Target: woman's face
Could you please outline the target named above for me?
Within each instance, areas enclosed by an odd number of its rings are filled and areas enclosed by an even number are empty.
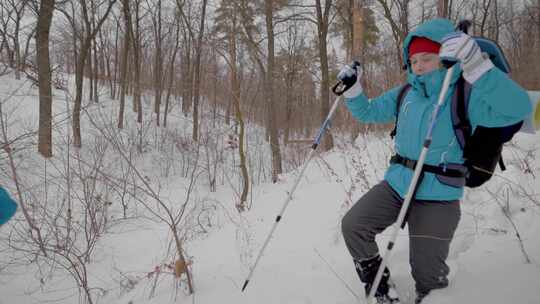
[[[411,56],[410,61],[411,67],[414,74],[418,75],[422,75],[433,71],[437,69],[441,66],[440,63],[440,59],[438,55],[433,53],[421,52],[422,53],[417,53]]]

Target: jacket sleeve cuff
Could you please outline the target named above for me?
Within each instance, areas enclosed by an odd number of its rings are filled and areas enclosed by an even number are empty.
[[[357,82],[349,89],[343,93],[343,96],[346,98],[351,99],[356,97],[362,94],[363,90],[362,86]]]
[[[473,63],[474,67],[467,66],[463,66],[463,76],[466,81],[472,84],[473,84],[483,75],[494,67],[494,66],[490,59],[488,58],[483,58],[485,59],[478,63],[477,64]]]

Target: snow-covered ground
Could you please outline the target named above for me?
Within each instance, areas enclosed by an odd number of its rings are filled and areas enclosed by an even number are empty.
[[[234,205],[238,194],[236,177],[218,179],[217,191],[211,193],[203,177],[192,192],[192,211],[198,211],[196,219],[186,225],[192,228],[187,236],[184,250],[190,258],[195,293],[188,296],[185,276],[178,282],[164,264],[172,263],[170,230],[162,221],[156,220],[140,202],[131,202],[130,217],[122,221],[118,202],[114,201],[110,211],[111,223],[99,240],[88,268],[90,285],[95,287],[95,303],[117,304],[138,303],[198,303],[203,304],[226,303],[294,304],[363,303],[363,289],[358,280],[340,232],[340,219],[346,211],[367,189],[381,179],[391,150],[391,143],[385,134],[372,134],[359,137],[353,144],[340,138],[335,150],[313,158],[245,291],[241,292],[242,285],[298,174],[297,169],[282,175],[278,183],[263,183],[254,186],[250,197],[251,209],[239,214]],[[451,247],[449,263],[452,269],[450,287],[435,292],[425,299],[426,304],[447,303],[540,304],[540,184],[539,135],[519,134],[504,153],[508,170],[495,176],[486,186],[466,192],[462,205],[462,218]],[[30,261],[17,260],[18,254],[7,248],[8,235],[15,225],[25,225],[20,210],[15,219],[0,229],[0,304],[84,303],[72,278],[62,269],[50,274]],[[24,81],[16,81],[9,75],[0,77],[0,90],[3,114],[9,113],[11,137],[37,128],[38,107],[37,90]],[[175,205],[185,200],[189,181],[173,163],[169,174],[164,174],[164,151],[150,145],[147,150],[136,162],[165,203],[175,211]],[[414,287],[408,263],[408,238],[406,230],[401,230],[389,265],[404,303],[413,303]],[[30,145],[18,157],[20,170],[40,176],[44,161],[37,155],[34,136],[23,142]],[[102,98],[99,104],[92,104],[88,107],[95,113],[116,113],[117,102]],[[14,193],[6,158],[0,153],[1,183]],[[189,125],[182,125],[185,120],[176,108],[168,127],[189,134]],[[84,142],[91,142],[102,135],[83,118]],[[54,134],[58,137],[69,131],[64,114],[54,118],[60,124]],[[55,114],[65,112],[65,100],[61,91],[56,91]],[[66,154],[66,147],[56,138],[55,159]],[[256,128],[251,126],[249,130],[252,142],[260,141]],[[387,229],[378,240],[382,249],[390,233]],[[27,183],[41,180],[33,176],[22,176]],[[111,171],[117,170],[118,163],[109,158]],[[172,162],[181,162],[181,155],[175,154]],[[135,124],[131,120],[126,128],[126,134]],[[232,152],[227,152],[225,161],[231,162]],[[11,98],[6,98],[18,87],[22,87]],[[147,202],[151,210],[162,210]],[[254,164],[259,156],[251,155]]]

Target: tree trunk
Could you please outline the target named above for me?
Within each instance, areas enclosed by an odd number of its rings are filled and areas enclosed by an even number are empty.
[[[326,0],[325,5],[324,12],[322,11],[321,2],[320,0],[316,0],[318,39],[319,54],[321,66],[322,81],[320,86],[321,110],[321,123],[325,120],[330,110],[329,99],[329,70],[328,66],[327,43],[326,42],[329,24],[329,13],[332,2],[332,0]],[[333,148],[333,138],[329,131],[329,129],[323,139],[322,146],[323,151],[327,151]]]
[[[140,10],[138,2],[135,8],[135,16],[136,20],[135,27],[135,33],[132,37],[133,48],[134,58],[134,82],[133,103],[133,107],[135,112],[137,112],[137,121],[140,125],[141,130],[138,131],[142,133],[142,111],[141,88],[140,80],[141,56],[141,46],[139,16]],[[140,144],[138,148],[142,148]],[[139,138],[142,139],[142,137]]]
[[[51,77],[49,50],[49,34],[54,8],[55,0],[41,0],[37,26],[37,39],[36,58],[38,70],[39,94],[39,119],[38,142],[38,151],[46,158],[52,157],[52,100]]]
[[[134,109],[137,114],[137,124],[138,122],[137,130],[138,136],[137,151],[142,154],[143,150],[143,113],[141,95],[142,90],[140,81],[140,77],[142,49],[141,33],[140,16],[140,3],[136,1],[135,12],[135,33],[131,35],[133,39],[132,40],[133,45],[134,61],[134,80],[133,103]]]
[[[245,211],[247,207],[246,204],[249,187],[249,177],[246,162],[246,154],[244,150],[245,142],[244,144],[245,128],[243,117],[241,110],[241,87],[238,75],[237,58],[237,46],[235,33],[229,33],[229,47],[231,86],[232,97],[235,111],[235,116],[239,129],[238,135],[239,139],[239,154],[243,185],[240,200],[236,207],[239,212]]]
[[[93,56],[92,42],[90,42],[87,57],[88,55],[88,59],[86,62],[86,71],[83,71],[83,78],[85,75],[87,79],[89,84],[88,97],[89,100],[92,101],[94,100],[93,96],[94,88],[93,83],[94,85],[93,76],[93,69],[92,54]],[[83,81],[84,83],[84,78]]]
[[[292,99],[293,89],[292,85],[288,80],[286,84],[285,101],[285,120],[286,122],[284,128],[284,139],[283,141],[285,146],[287,146],[289,142],[292,125]]]
[[[86,60],[91,47],[91,41],[93,40],[101,26],[109,14],[115,1],[110,1],[105,12],[101,17],[96,26],[90,31],[90,22],[85,1],[86,0],[81,0],[80,3],[82,8],[86,31],[81,38],[81,50],[76,63],[76,93],[73,112],[73,120],[72,124],[74,140],[74,147],[80,148],[82,144],[80,126],[80,117],[83,89],[83,76]]]
[[[400,64],[400,66],[403,66],[404,62],[403,63],[402,52],[402,46],[406,36],[409,32],[409,4],[410,0],[403,0],[402,3],[399,16],[400,28],[399,35],[398,52],[401,59]]]
[[[78,61],[76,64],[76,70],[75,74],[76,80],[76,95],[74,103],[73,116],[73,126],[74,146],[78,148],[82,147],[81,133],[80,126],[80,116],[82,100],[83,86],[83,77],[84,67],[90,46],[90,42],[88,38],[81,44],[81,51],[79,55]]]
[[[2,37],[2,39],[0,43],[0,56],[3,52],[4,48],[6,44],[6,40]]]
[[[113,45],[114,52],[114,56],[115,60],[114,67],[111,67],[111,58],[113,55],[109,52],[106,53],[107,49],[105,39],[103,35],[102,31],[99,31],[101,45],[100,46],[100,56],[102,59],[102,70],[105,75],[104,82],[106,81],[108,84],[110,92],[110,98],[115,100],[116,96],[116,88],[117,78],[116,80],[118,64],[117,62],[118,56],[118,50],[119,24],[117,21],[117,26],[115,30],[114,41],[114,47]]]
[[[366,16],[365,12],[365,8],[356,1],[352,5],[353,16],[352,33],[352,48],[351,52],[352,56],[351,60],[358,60],[363,63],[363,55],[365,52],[365,42],[364,44],[365,36],[365,20]],[[360,123],[356,122],[356,119],[353,119],[353,121],[350,135],[352,140],[354,141],[361,131],[360,127]]]
[[[536,11],[536,25],[537,29],[536,48],[533,49],[537,50],[540,49],[540,0],[537,0]],[[536,79],[536,83],[534,89],[539,90],[540,90],[540,62],[536,59],[538,59],[536,55],[535,57],[536,69],[535,75]]]
[[[540,47],[540,0],[537,0],[536,11],[537,18],[536,19],[537,35],[537,39],[538,47]]]
[[[492,0],[483,0],[482,3],[482,18],[480,22],[479,36],[485,36],[486,29]]]
[[[232,98],[228,98],[226,101],[225,118],[225,124],[228,126],[230,126],[231,122],[230,123],[231,110]]]
[[[490,27],[490,33],[489,38],[493,40],[498,43],[499,43],[500,29],[501,28],[499,10],[498,6],[498,2],[499,1],[495,0],[494,3],[492,10],[492,23]]]
[[[194,291],[192,281],[192,276],[191,271],[187,265],[188,264],[184,254],[182,245],[181,240],[178,234],[178,229],[175,227],[171,227],[172,232],[174,237],[178,255],[180,261],[184,263],[185,266],[186,264],[186,275],[187,279],[188,291],[189,294],[193,294]]]
[[[191,108],[190,104],[191,96],[191,83],[192,85],[191,78],[191,52],[188,48],[188,50],[184,51],[184,58],[182,58],[182,114],[183,112],[186,117]]]
[[[200,89],[200,85],[201,63],[202,43],[204,32],[205,16],[206,10],[207,0],[203,0],[200,24],[198,37],[196,51],[195,66],[194,77],[195,75],[194,88],[193,111],[193,132],[192,137],[194,141],[198,141],[199,131],[199,107]]]
[[[172,93],[174,77],[174,66],[176,55],[176,51],[174,51],[174,54],[171,59],[171,65],[169,69],[169,81],[167,87],[167,95],[165,100],[165,104],[163,116],[163,127],[167,127],[167,119],[169,111],[170,99]]]
[[[352,50],[351,52],[352,56],[351,60],[362,60],[363,55],[364,51],[364,41],[365,19],[365,15],[364,8],[360,5],[353,5],[352,10],[353,11],[352,34]]]
[[[273,0],[265,0],[265,13],[267,42],[267,68],[265,80],[265,87],[266,103],[268,110],[269,120],[270,142],[272,158],[272,180],[275,184],[278,180],[278,175],[282,173],[282,163],[278,133],[278,128],[276,118],[276,108],[273,104],[273,88],[274,90],[273,82],[275,66],[274,65],[274,36],[273,13]]]
[[[21,69],[22,64],[21,60],[20,49],[20,45],[18,41],[16,41],[15,50],[16,69],[15,70],[15,78],[20,81]]]
[[[21,26],[21,21],[24,15],[25,7],[30,2],[26,1],[21,2],[13,2],[11,3],[15,16],[13,20],[15,24],[14,32],[12,37],[14,44],[15,68],[15,77],[19,81],[21,72],[23,69],[24,62],[22,61],[20,41],[19,42],[19,37]],[[19,3],[22,5],[18,8],[17,6]]]
[[[176,57],[179,49],[180,27],[180,23],[179,25],[180,20],[177,20],[177,23],[175,45],[172,56],[171,57],[169,68],[169,79],[167,95],[166,99],[164,112],[163,117],[163,126],[166,127],[167,125],[167,119],[169,111],[169,107],[170,97],[172,95],[173,85],[174,80],[175,76],[174,69]]]
[[[162,94],[163,86],[162,82],[163,78],[162,72],[163,68],[162,49],[162,32],[161,1],[157,1],[157,20],[154,21],[155,39],[155,44],[156,52],[155,50],[154,71],[154,85],[155,93],[154,112],[156,115],[156,125],[159,126],[160,124],[160,110]]]
[[[437,5],[437,16],[443,18],[448,18],[449,14],[448,13],[448,0],[438,0]]]
[[[99,75],[100,71],[99,66],[99,55],[97,46],[97,42],[94,38],[93,41],[93,60],[94,60],[91,79],[95,80],[94,81],[94,85],[93,89],[94,89],[93,95],[94,99],[94,102],[98,103],[99,101],[98,91],[99,85]]]
[[[124,122],[125,100],[128,85],[127,78],[127,62],[131,43],[130,39],[132,30],[131,21],[131,15],[129,7],[129,0],[122,0],[124,20],[125,32],[123,47],[123,52],[121,61],[120,72],[120,80],[121,84],[120,93],[120,103],[119,107],[118,128],[123,130]]]
[[[191,108],[192,92],[192,74],[191,51],[191,46],[190,39],[185,33],[184,38],[185,43],[184,50],[184,55],[182,59],[182,111],[185,117],[188,114]]]
[[[219,64],[217,60],[216,59],[216,54],[215,55],[211,57],[214,58],[213,65],[213,74],[215,78],[212,84],[212,127],[214,128],[216,127],[217,107],[217,89],[219,78]]]
[[[109,86],[111,91],[110,94],[111,99],[117,99],[118,79],[118,67],[119,47],[119,27],[118,25],[115,35],[114,54],[112,55],[110,53],[107,59],[106,66],[109,82]],[[111,63],[111,55],[115,58],[113,66]]]
[[[18,39],[19,31],[19,26],[16,26],[16,32],[15,32],[13,40],[14,44],[15,67],[15,78],[20,81],[20,74],[21,68],[20,70],[21,65],[20,46]]]

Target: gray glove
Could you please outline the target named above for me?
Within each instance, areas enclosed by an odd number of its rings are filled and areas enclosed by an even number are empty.
[[[490,59],[483,53],[474,38],[462,32],[455,32],[445,36],[443,39],[441,48],[439,52],[439,55],[442,60],[460,61],[463,72],[463,76],[471,85],[494,66]]]

